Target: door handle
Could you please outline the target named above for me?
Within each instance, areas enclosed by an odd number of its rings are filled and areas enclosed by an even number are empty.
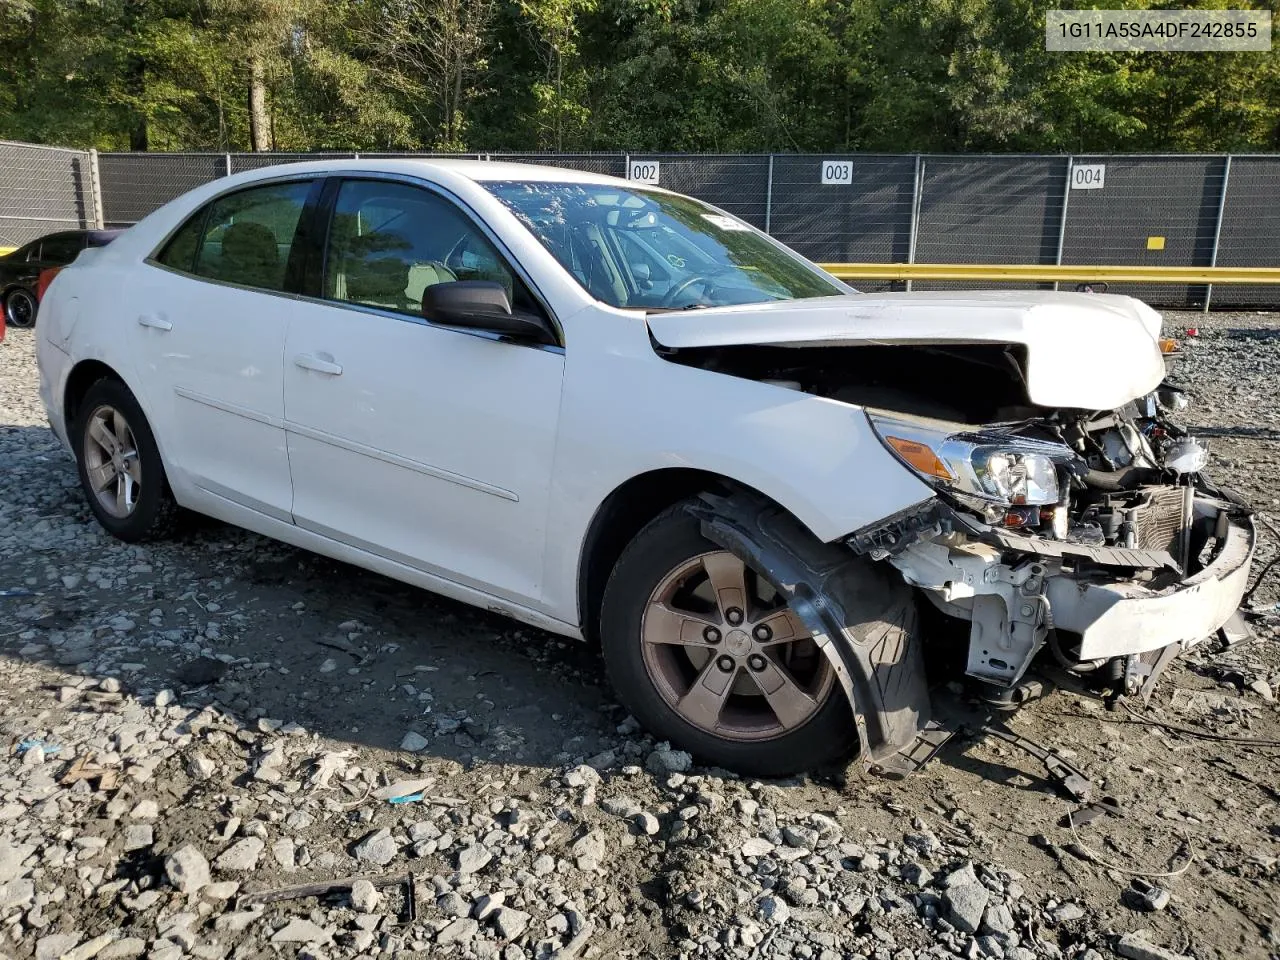
[[[138,323],[142,326],[151,328],[166,332],[172,330],[173,325],[170,321],[154,315],[145,314],[138,317]]]
[[[338,376],[342,374],[343,370],[342,366],[330,360],[326,360],[310,354],[300,354],[295,356],[294,361],[298,367],[331,376]]]

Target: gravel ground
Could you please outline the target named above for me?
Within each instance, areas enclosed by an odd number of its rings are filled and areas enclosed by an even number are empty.
[[[1280,750],[1212,740],[1142,723],[1082,693],[1059,691],[1018,711],[1010,727],[1069,756],[1127,810],[1071,832],[1062,822],[1069,808],[1035,761],[998,741],[961,734],[918,776],[892,783],[851,770],[765,784],[691,766],[689,756],[649,740],[611,699],[593,652],[468,607],[205,520],[170,542],[138,548],[105,537],[83,503],[70,458],[51,436],[39,404],[31,334],[12,330],[0,348],[0,645],[0,957],[91,958],[446,956],[521,958],[619,957],[998,958],[1280,957]],[[1177,373],[1197,397],[1186,418],[1212,440],[1216,475],[1248,495],[1271,522],[1280,521],[1280,488],[1274,468],[1280,433],[1280,317],[1168,315],[1168,329],[1196,326]],[[1253,596],[1255,639],[1225,650],[1208,643],[1165,675],[1145,715],[1223,737],[1280,738],[1279,568]],[[293,885],[347,880],[336,890],[263,904],[252,895]],[[1144,870],[1157,890],[1132,889],[1126,870]],[[1264,533],[1259,564],[1277,555],[1275,536]],[[944,686],[938,693],[963,708],[963,695]]]

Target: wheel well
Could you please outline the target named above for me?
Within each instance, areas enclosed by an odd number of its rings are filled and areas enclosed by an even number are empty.
[[[80,403],[92,385],[102,379],[113,379],[123,383],[123,379],[108,365],[96,360],[85,360],[76,365],[69,375],[64,393],[63,413],[68,436],[70,436],[71,426],[78,412]]]
[[[704,491],[716,489],[723,490],[734,483],[729,479],[711,472],[685,468],[671,468],[649,472],[630,479],[609,495],[597,510],[587,531],[579,564],[578,589],[579,615],[585,637],[593,644],[598,643],[598,623],[605,585],[624,549],[647,523],[671,505]]]

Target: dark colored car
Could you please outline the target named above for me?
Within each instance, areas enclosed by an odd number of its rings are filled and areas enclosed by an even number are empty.
[[[75,230],[50,234],[32,241],[0,258],[0,305],[7,325],[20,328],[34,326],[38,302],[37,289],[39,277],[42,271],[60,268],[70,263],[87,247],[105,246],[119,234],[121,230]]]

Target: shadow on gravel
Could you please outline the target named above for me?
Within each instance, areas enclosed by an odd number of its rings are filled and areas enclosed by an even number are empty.
[[[71,460],[45,427],[0,427],[0,467],[19,483],[0,482],[1,537],[8,535],[10,556],[0,573],[0,591],[17,588],[17,595],[0,596],[1,654],[45,661],[98,678],[113,676],[144,699],[168,688],[189,709],[212,705],[247,720],[297,724],[334,741],[397,752],[407,770],[415,754],[472,764],[476,760],[558,768],[619,747],[618,725],[627,715],[609,691],[597,650],[366,571],[205,518],[189,514],[176,537],[133,547],[103,533],[86,506]],[[994,766],[966,755],[968,739],[956,738],[934,760],[996,781],[1027,784],[1023,770]],[[942,641],[928,659],[934,678],[962,674],[962,664]],[[930,637],[943,637],[943,626],[926,617]],[[616,762],[644,762],[642,750]]]
[[[1199,426],[1187,429],[1192,435],[1208,438],[1216,437],[1229,438],[1238,438],[1271,441],[1280,441],[1280,431],[1275,428],[1242,426],[1224,427]]]
[[[1273,340],[1280,339],[1280,329],[1233,327],[1222,330],[1220,336],[1229,339],[1252,340]]]
[[[213,704],[250,720],[261,718],[297,723],[330,739],[395,751],[410,732],[426,741],[419,753],[468,763],[475,759],[553,766],[597,753],[618,738],[614,728],[626,715],[605,691],[602,664],[591,648],[303,550],[298,550],[203,517],[191,517],[171,540],[134,546],[117,542],[100,529],[83,500],[72,461],[46,427],[0,427],[0,542],[8,556],[0,570],[0,655],[44,661],[98,678],[117,675],[126,689],[144,696],[168,687],[189,708]]]

